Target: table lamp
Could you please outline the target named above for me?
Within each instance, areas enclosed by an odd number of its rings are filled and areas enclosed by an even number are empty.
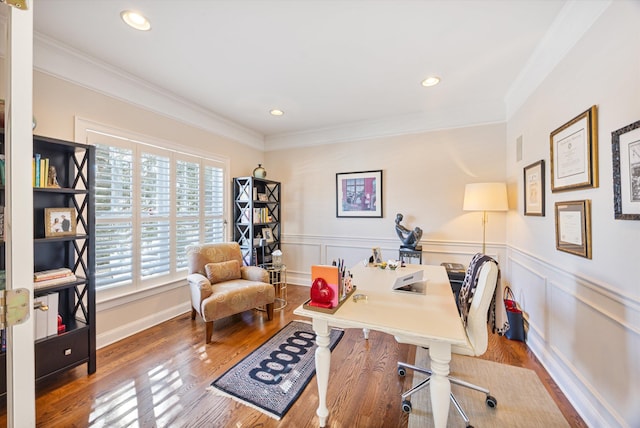
[[[492,183],[473,183],[465,185],[465,190],[463,208],[464,211],[482,211],[483,238],[482,253],[485,254],[486,244],[486,224],[488,220],[487,211],[508,211],[507,192],[505,183],[494,182]]]

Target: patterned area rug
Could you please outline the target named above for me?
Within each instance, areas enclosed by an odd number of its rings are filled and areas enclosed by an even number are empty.
[[[297,399],[315,374],[315,351],[317,347],[313,330],[311,324],[299,321],[292,321],[258,348],[213,382],[212,386],[214,390],[261,411],[278,420],[282,418]],[[334,348],[343,336],[344,331],[332,329],[330,336],[330,349]]]

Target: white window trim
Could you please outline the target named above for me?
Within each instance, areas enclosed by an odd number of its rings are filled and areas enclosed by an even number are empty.
[[[121,138],[142,145],[149,146],[150,151],[154,147],[173,152],[181,159],[203,158],[212,162],[222,164],[224,169],[223,183],[230,183],[230,158],[223,156],[217,155],[192,147],[123,129],[76,116],[74,120],[76,142],[86,143],[91,132],[100,133]],[[130,286],[116,286],[96,290],[96,303],[98,311],[114,307],[168,291],[175,288],[186,286],[186,272],[180,271],[171,277],[158,280],[149,279],[138,284]],[[228,228],[231,209],[231,203],[227,202],[224,207],[223,217],[226,225],[224,232],[224,239],[229,240],[230,227]],[[224,195],[225,201],[230,201],[230,186],[224,186]],[[138,267],[134,263],[134,279],[138,274]],[[134,176],[134,183],[139,179]],[[137,235],[139,231],[133,231]],[[172,248],[172,253],[176,250]]]

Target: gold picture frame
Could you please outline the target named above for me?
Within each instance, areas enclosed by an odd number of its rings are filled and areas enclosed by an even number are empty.
[[[74,208],[66,207],[59,208],[45,208],[44,214],[45,226],[45,237],[67,236],[76,234],[76,212]]]
[[[551,132],[550,139],[551,191],[555,192],[583,188],[598,188],[598,160],[597,107],[594,105],[557,129]]]
[[[556,245],[557,250],[566,252],[590,259],[592,255],[591,230],[591,200],[578,200],[574,201],[555,202],[555,211]]]
[[[523,173],[524,171],[524,216],[545,216],[545,179],[544,160],[540,160],[525,167]]]

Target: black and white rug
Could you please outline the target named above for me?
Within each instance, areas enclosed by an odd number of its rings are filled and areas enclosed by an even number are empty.
[[[292,321],[254,351],[213,382],[212,386],[214,390],[261,411],[278,420],[282,418],[297,399],[315,374],[315,351],[317,347],[313,330],[311,324],[299,321]],[[334,348],[343,336],[343,330],[332,329],[330,336],[330,349]]]

